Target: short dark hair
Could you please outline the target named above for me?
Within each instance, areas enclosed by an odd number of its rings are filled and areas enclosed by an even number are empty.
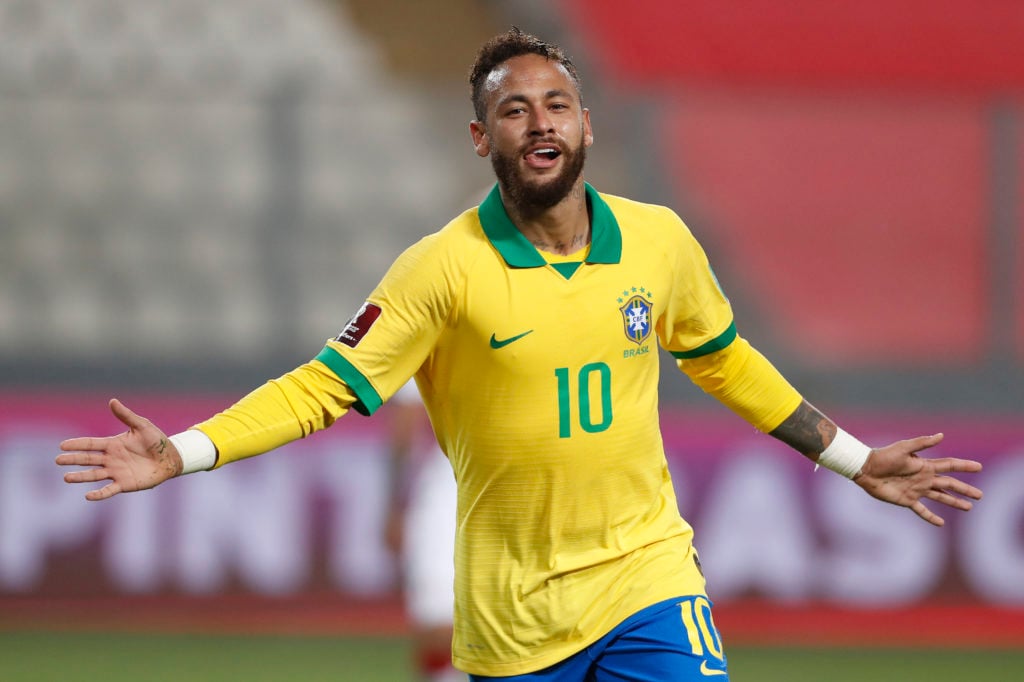
[[[579,76],[574,64],[559,46],[544,41],[513,26],[510,30],[492,38],[482,45],[469,75],[469,80],[472,89],[471,98],[477,120],[485,121],[486,107],[484,85],[491,72],[507,60],[522,55],[535,54],[557,62],[565,68],[578,90],[582,92]]]

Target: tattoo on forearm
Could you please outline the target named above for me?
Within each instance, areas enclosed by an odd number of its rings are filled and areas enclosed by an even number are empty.
[[[777,427],[770,435],[789,445],[811,459],[816,460],[818,456],[832,440],[836,433],[836,424],[807,402],[803,401],[798,408]]]

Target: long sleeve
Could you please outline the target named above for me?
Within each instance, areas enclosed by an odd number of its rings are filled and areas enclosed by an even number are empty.
[[[766,358],[741,337],[736,337],[733,342],[722,350],[692,359],[678,359],[676,365],[685,373],[703,390],[716,398],[744,419],[763,432],[771,432],[800,405],[802,397]]]
[[[315,360],[301,366],[279,378],[268,381],[222,412],[193,427],[205,433],[216,445],[218,453],[216,468],[230,462],[264,453],[327,427],[346,413],[356,399],[352,390],[322,363]]]

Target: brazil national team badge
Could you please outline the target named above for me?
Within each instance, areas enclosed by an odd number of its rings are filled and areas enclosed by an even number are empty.
[[[649,336],[651,329],[652,307],[650,302],[640,295],[632,295],[620,309],[623,317],[624,331],[627,338],[637,344],[642,344]]]

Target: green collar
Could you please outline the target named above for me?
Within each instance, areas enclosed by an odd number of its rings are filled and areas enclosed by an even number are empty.
[[[508,216],[501,199],[497,183],[479,207],[479,216],[485,235],[510,267],[523,268],[547,266],[547,261],[513,224]],[[621,255],[621,233],[616,218],[608,205],[591,185],[585,183],[586,196],[591,218],[591,247],[585,263],[619,263]]]

